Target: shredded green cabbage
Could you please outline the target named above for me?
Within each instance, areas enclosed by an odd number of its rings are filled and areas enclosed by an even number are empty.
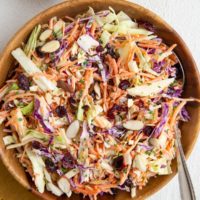
[[[25,46],[24,49],[25,54],[29,57],[30,57],[31,53],[35,50],[37,43],[37,39],[41,30],[41,26],[40,24],[36,26],[33,30],[28,40],[28,41]]]

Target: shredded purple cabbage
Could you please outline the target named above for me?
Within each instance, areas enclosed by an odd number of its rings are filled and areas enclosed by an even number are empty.
[[[148,30],[152,32],[155,32],[155,26],[149,22],[147,21],[146,21],[141,20],[137,21],[139,27],[141,27]]]
[[[162,69],[165,64],[165,61],[164,60],[160,62],[154,62],[153,69],[155,72],[160,73],[161,73]]]
[[[51,57],[53,58],[51,61],[52,64],[57,64],[60,60],[60,58],[64,51],[67,47],[67,43],[66,43],[62,41],[59,43],[61,43],[60,47],[56,52],[52,53]]]
[[[77,162],[74,158],[70,153],[71,152],[67,152],[64,156],[62,160],[62,163],[63,167],[68,168],[75,168],[77,164]]]
[[[107,130],[107,133],[117,138],[121,138],[124,134],[125,133],[125,129],[121,126],[117,126],[113,127]]]
[[[51,134],[49,133],[53,133],[54,129],[53,131],[53,127],[51,127],[49,123],[43,119],[42,115],[39,113],[40,103],[40,102],[37,98],[34,103],[34,113],[33,113],[35,118],[38,120],[44,129],[45,132]]]
[[[182,121],[186,122],[190,120],[190,117],[188,112],[184,106],[179,114]]]
[[[87,122],[84,121],[83,123],[83,127],[82,132],[80,139],[83,140],[84,138],[88,138],[89,137],[89,133],[87,129]]]
[[[162,108],[162,113],[160,123],[156,126],[151,135],[151,136],[156,137],[157,137],[161,134],[162,130],[163,129],[168,117],[169,107],[166,103],[163,103]]]
[[[71,188],[76,188],[77,186],[76,185],[72,179],[69,179],[70,185],[73,187]]]
[[[143,144],[139,144],[139,146],[145,150],[149,151],[153,149],[153,147],[148,145]]]
[[[178,88],[169,87],[167,92],[167,96],[168,95],[171,97],[180,97],[183,91],[182,89]]]
[[[147,54],[154,54],[156,50],[155,48],[148,48],[147,50]]]
[[[89,32],[91,28],[93,20],[92,18],[89,20],[88,21],[85,28],[86,28],[86,32]]]
[[[163,164],[159,167],[162,168],[166,168],[167,166]]]

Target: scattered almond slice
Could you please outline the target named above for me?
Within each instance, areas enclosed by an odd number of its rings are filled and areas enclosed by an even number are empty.
[[[94,88],[94,90],[97,95],[97,99],[100,99],[101,98],[101,94],[100,87],[98,83],[95,83]]]
[[[42,46],[41,51],[47,53],[52,53],[59,49],[60,45],[59,41],[57,40],[53,40],[49,42],[48,42]]]
[[[105,117],[101,116],[97,116],[94,120],[93,124],[98,127],[103,128],[111,128],[112,126],[112,125]]]
[[[56,32],[60,30],[64,25],[65,24],[64,21],[60,20],[58,21],[57,21],[53,28],[54,32]]]
[[[130,121],[125,121],[127,122],[123,123],[123,127],[129,130],[141,130],[144,126],[143,122],[138,120],[128,120]]]
[[[155,82],[154,82],[148,85],[144,85],[138,86],[131,88],[127,89],[129,95],[134,96],[148,96],[152,95],[157,94],[166,88],[172,83],[174,82],[174,78],[171,78],[163,80]]]
[[[70,184],[68,180],[64,177],[63,177],[59,179],[57,183],[58,183],[59,188],[69,197],[71,196],[72,192],[70,188]]]
[[[72,122],[69,126],[66,132],[66,136],[71,139],[72,138],[74,138],[78,133],[80,126],[80,124],[78,120],[76,120]]]
[[[136,61],[131,60],[128,64],[128,67],[131,72],[138,73],[139,71],[139,69],[137,65]]]
[[[45,41],[51,36],[52,32],[52,30],[48,29],[47,29],[41,33],[39,38],[41,42],[42,41]]]
[[[101,167],[106,170],[110,172],[114,171],[113,170],[113,167],[105,161],[102,161],[101,163]]]
[[[133,163],[133,167],[137,168],[141,171],[145,172],[147,169],[147,158],[143,155],[138,155],[140,154],[136,155],[134,160]]]

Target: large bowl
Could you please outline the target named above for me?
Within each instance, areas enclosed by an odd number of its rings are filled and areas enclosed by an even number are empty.
[[[96,11],[106,9],[111,6],[117,11],[124,10],[130,17],[137,19],[149,21],[155,25],[157,30],[157,34],[169,45],[175,43],[178,45],[175,51],[179,57],[183,65],[186,75],[186,80],[184,94],[185,97],[193,97],[200,98],[200,82],[199,73],[193,58],[189,50],[184,42],[174,29],[158,16],[152,12],[138,5],[122,0],[73,0],[71,1],[66,1],[60,4],[54,6],[42,12],[35,17],[23,26],[14,36],[3,51],[0,60],[0,84],[2,85],[4,82],[9,69],[11,68],[14,61],[13,57],[11,55],[11,51],[19,46],[28,36],[35,25],[39,23],[43,23],[53,16],[62,16],[66,15],[70,16],[74,16],[87,10],[89,6],[93,7]],[[48,192],[41,194],[37,191],[33,183],[25,172],[23,167],[19,164],[18,160],[15,156],[15,150],[6,150],[2,141],[3,133],[1,127],[0,140],[0,154],[3,162],[9,171],[21,185],[44,199],[52,200],[55,199],[68,199],[65,197],[56,197]],[[190,103],[187,107],[191,117],[190,123],[184,123],[181,128],[182,132],[182,142],[185,154],[187,159],[191,152],[197,139],[200,127],[199,118],[200,120],[200,106],[195,103]],[[165,185],[176,175],[176,160],[172,163],[173,174],[165,176],[160,176],[156,178],[152,178],[147,185],[141,191],[137,191],[137,195],[134,199],[144,199],[161,189]],[[99,197],[102,199],[107,199],[126,200],[131,199],[130,194],[123,192],[119,192],[115,197],[107,196]],[[81,197],[77,195],[73,195],[70,199],[81,199]]]

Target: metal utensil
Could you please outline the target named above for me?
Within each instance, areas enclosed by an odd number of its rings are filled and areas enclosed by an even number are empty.
[[[182,146],[181,141],[181,132],[179,128],[178,129],[178,124],[174,127],[176,139],[177,154],[178,172],[179,183],[181,198],[183,200],[196,200],[195,194],[193,186],[189,172],[187,166],[185,157]],[[178,63],[176,64],[180,73],[182,73],[180,77],[178,77],[182,80],[183,86],[185,82],[185,75],[183,67],[177,55],[175,54],[176,57],[178,61]]]

